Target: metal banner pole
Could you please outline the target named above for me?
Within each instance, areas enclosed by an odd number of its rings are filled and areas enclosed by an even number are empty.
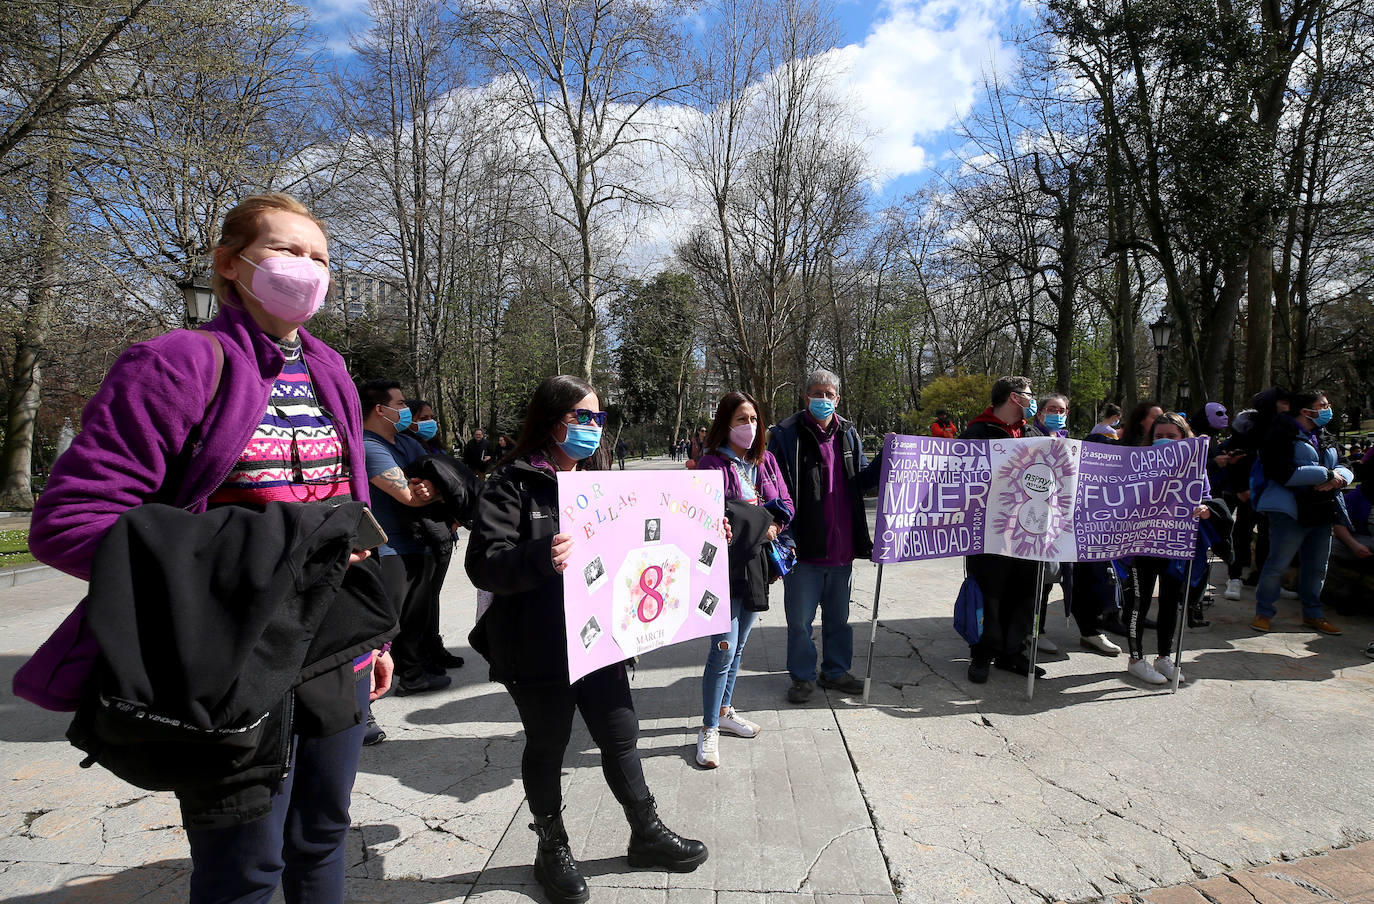
[[[1191,591],[1191,578],[1195,559],[1189,558],[1185,571],[1183,589],[1178,606],[1176,633],[1173,658],[1174,670],[1171,692],[1176,693],[1179,687],[1179,677],[1181,673],[1181,654],[1184,630],[1186,625],[1186,612],[1189,595]]]
[[[1026,692],[1028,701],[1033,699],[1038,648],[1038,639],[1040,620],[1041,596],[1043,589],[1045,566],[1045,562],[1037,561],[1036,579],[1034,587],[1032,629],[1030,639]]]
[[[879,563],[878,568],[871,618],[871,626],[870,643],[866,673],[864,681],[863,703],[868,704],[869,698],[878,620],[879,602],[883,572],[883,564]]]

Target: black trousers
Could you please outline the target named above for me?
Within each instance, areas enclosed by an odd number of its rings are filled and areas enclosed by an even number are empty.
[[[190,904],[267,904],[280,883],[287,904],[343,904],[345,897],[345,874],[348,864],[347,839],[351,794],[361,753],[365,723],[324,738],[295,737],[292,769],[271,798],[272,808],[266,817],[236,826],[211,829],[186,829],[192,861],[189,896]],[[367,713],[369,682],[365,676],[354,687],[361,713]]]
[[[453,548],[451,544],[445,549],[436,547],[433,551],[434,568],[429,583],[429,590],[431,598],[429,610],[429,622],[426,629],[422,648],[425,654],[438,654],[444,651],[440,626],[440,595],[452,558]]]
[[[564,755],[570,738],[574,711],[579,712],[600,752],[602,769],[609,788],[623,806],[647,799],[649,793],[637,752],[638,722],[624,665],[618,664],[602,668],[565,687],[533,687],[507,686],[520,714],[526,740],[522,760],[522,779],[532,814],[539,818],[555,815],[561,810],[561,774]]]
[[[1030,633],[1035,605],[1039,602],[1040,589],[1037,585],[1037,562],[996,555],[984,554],[967,557],[969,575],[976,580],[983,595],[984,607],[983,633],[978,643],[970,646],[970,657],[976,662],[987,663],[998,657],[1020,654],[1024,643]]]
[[[1101,633],[1100,621],[1102,615],[1110,609],[1116,609],[1115,586],[1109,573],[1112,565],[1106,562],[1075,562],[1068,566],[1073,570],[1073,592],[1071,600],[1071,613],[1082,637],[1090,637]]]
[[[429,591],[434,569],[434,557],[427,553],[401,554],[380,557],[383,580],[392,603],[399,601],[399,632],[393,642],[391,650],[397,677],[409,681],[417,680],[423,674],[424,650],[425,640],[431,624],[431,610],[438,601]]]
[[[1172,560],[1146,556],[1135,556],[1123,587],[1123,610],[1129,630],[1130,655],[1134,659],[1144,659],[1143,645],[1144,617],[1154,593],[1156,579],[1159,583],[1159,609],[1157,617],[1157,651],[1159,656],[1172,656],[1180,597],[1183,589],[1183,581],[1166,573]]]

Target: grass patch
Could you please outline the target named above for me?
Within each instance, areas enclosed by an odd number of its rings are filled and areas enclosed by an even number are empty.
[[[28,544],[28,530],[2,530],[0,534],[0,568],[6,568],[35,563],[36,560],[29,551]]]

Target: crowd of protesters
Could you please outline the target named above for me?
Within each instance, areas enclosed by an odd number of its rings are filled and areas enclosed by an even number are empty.
[[[1103,406],[1083,441],[1128,446],[1152,445],[1196,436],[1208,438],[1207,470],[1213,498],[1194,512],[1199,519],[1209,519],[1206,546],[1226,563],[1225,600],[1242,600],[1245,587],[1254,587],[1255,608],[1250,627],[1261,634],[1273,630],[1280,597],[1299,599],[1302,626],[1328,636],[1343,633],[1326,615],[1322,598],[1334,537],[1356,559],[1370,558],[1372,453],[1368,441],[1339,445],[1325,430],[1332,418],[1331,402],[1322,390],[1287,391],[1275,386],[1256,394],[1234,420],[1223,403],[1211,400],[1190,415],[1169,412],[1152,400],[1141,401],[1127,415],[1114,403]],[[1149,685],[1173,680],[1178,665],[1171,660],[1178,603],[1183,602],[1189,628],[1208,627],[1205,606],[1211,601],[1203,567],[1195,570],[1191,586],[1183,586],[1184,568],[1167,560],[1139,556],[1113,563],[1064,563],[1050,572],[1059,575],[1084,648],[1106,656],[1120,656],[1121,648],[1106,636],[1112,632],[1128,639],[1128,673]],[[982,588],[985,606],[984,638],[970,649],[969,679],[977,684],[987,680],[989,664],[1023,672],[1022,656],[1031,626],[1034,567],[1023,561],[999,556],[971,556],[968,570]],[[990,407],[972,419],[959,436],[967,438],[1067,436],[1068,397],[1056,392],[1037,398],[1027,378],[1003,376],[993,387]],[[1158,630],[1158,655],[1151,664],[1144,659],[1143,630]],[[947,412],[939,412],[931,436],[949,436]],[[1147,616],[1156,579],[1161,587],[1156,619]],[[1042,627],[1049,585],[1039,587]],[[1040,650],[1056,652],[1054,644],[1042,638]]]
[[[264,902],[282,885],[287,901],[342,902],[349,800],[362,746],[386,738],[369,705],[388,691],[403,695],[441,691],[464,662],[440,636],[439,597],[461,527],[469,528],[464,570],[483,596],[470,644],[509,693],[525,735],[521,775],[537,838],[533,874],[553,902],[580,904],[590,897],[564,823],[560,778],[575,712],[581,714],[600,753],[607,786],[625,812],[630,866],[689,873],[708,859],[706,844],[677,835],[661,820],[638,757],[639,726],[625,662],[569,682],[562,581],[575,538],[558,530],[558,473],[625,465],[628,443],[602,441],[607,416],[596,388],[575,376],[550,376],[533,391],[516,437],[476,429],[460,449],[442,449],[433,407],[390,378],[353,383],[341,356],[304,330],[329,288],[329,248],[324,224],[288,195],[249,197],[227,214],[212,261],[220,314],[200,330],[182,330],[133,346],[118,360],[83,414],[83,430],[56,463],[35,509],[30,543],[36,557],[79,577],[118,583],[125,591],[78,608],[15,677],[16,693],[49,708],[78,710],[70,737],[97,761],[131,781],[161,781],[178,795],[192,853],[191,902]],[[854,424],[842,415],[841,378],[823,368],[806,376],[801,408],[767,427],[754,398],[734,390],[720,398],[713,421],[666,446],[673,462],[723,473],[731,586],[729,629],[711,638],[702,670],[702,712],[694,759],[705,769],[721,765],[720,734],[754,738],[762,729],[736,708],[735,687],[752,627],[778,581],[786,620],[786,701],[804,705],[819,688],[856,696],[865,686],[853,673],[854,633],[849,620],[853,562],[873,553],[864,497],[878,485],[882,455],[869,460]],[[1255,587],[1254,631],[1272,631],[1285,592],[1300,600],[1302,624],[1323,634],[1341,634],[1323,611],[1322,592],[1334,537],[1356,557],[1369,558],[1371,448],[1364,442],[1338,449],[1325,431],[1333,412],[1323,391],[1262,391],[1235,418],[1217,401],[1186,417],[1146,400],[1127,413],[1105,405],[1085,441],[1144,446],[1206,435],[1213,499],[1196,507],[1201,562],[1210,550],[1228,562],[1225,599]],[[982,634],[969,648],[968,680],[984,684],[994,669],[1029,676],[1036,608],[1048,605],[1049,577],[1062,581],[1084,649],[1109,657],[1123,652],[1107,633],[1126,637],[1129,675],[1150,685],[1183,678],[1172,654],[1180,603],[1191,627],[1205,627],[1205,569],[1188,581],[1172,560],[1141,556],[1108,565],[1066,562],[1049,571],[1020,558],[977,554],[966,563],[985,600]],[[987,408],[960,428],[947,410],[935,411],[930,435],[952,439],[1067,438],[1071,399],[1058,392],[1037,397],[1028,378],[1008,376],[994,382]],[[129,717],[167,705],[194,696],[201,725]],[[155,610],[168,627],[145,637],[127,629]],[[142,580],[151,569],[176,570],[177,580]],[[1143,636],[1154,628],[1158,655],[1147,660]],[[188,636],[211,638],[194,651],[177,646]],[[1156,581],[1161,589],[1156,619],[1147,617]],[[1285,573],[1295,563],[1295,591],[1284,591]],[[203,700],[232,702],[206,713]],[[245,734],[244,714],[260,713]]]

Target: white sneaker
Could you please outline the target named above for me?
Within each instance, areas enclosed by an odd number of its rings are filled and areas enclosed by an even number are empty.
[[[1102,655],[1115,656],[1119,655],[1122,649],[1104,634],[1080,637],[1080,644],[1085,648]]]
[[[1232,600],[1240,600],[1242,597],[1242,581],[1238,578],[1228,579],[1223,595],[1225,599]]]
[[[719,717],[719,730],[743,738],[753,738],[761,732],[761,726],[739,715],[734,708],[730,707],[726,712]]]
[[[1037,647],[1038,651],[1047,653],[1054,654],[1059,652],[1059,647],[1050,639],[1046,635],[1041,634],[1038,640]]]
[[[1160,685],[1168,683],[1168,679],[1153,667],[1145,659],[1129,662],[1127,670],[1131,675],[1149,684]]]
[[[1285,588],[1281,588],[1279,594],[1280,598],[1287,599],[1299,599],[1299,594],[1295,591],[1289,590]]]
[[[696,759],[697,763],[704,768],[717,768],[720,763],[718,743],[719,728],[703,728],[699,729],[699,735],[697,744]]]
[[[1180,669],[1176,668],[1170,657],[1157,657],[1153,664],[1154,669],[1169,681],[1173,681],[1176,672],[1178,681],[1182,683],[1185,679]]]

